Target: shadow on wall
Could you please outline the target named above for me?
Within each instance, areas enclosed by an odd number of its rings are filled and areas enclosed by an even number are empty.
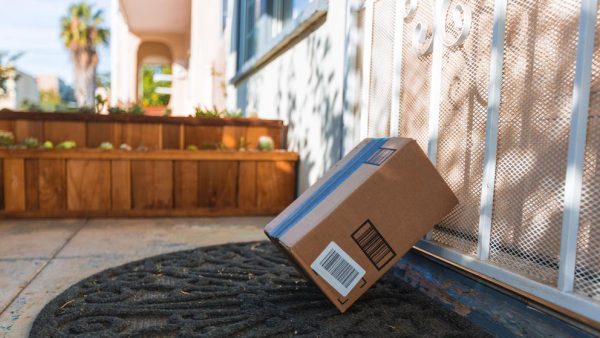
[[[327,32],[323,33],[319,29],[311,33],[285,53],[272,62],[278,65],[268,64],[264,68],[277,67],[269,70],[260,70],[254,77],[239,84],[237,88],[237,102],[240,107],[250,107],[258,109],[261,114],[274,114],[288,123],[288,149],[299,152],[300,156],[298,182],[299,194],[316,181],[323,173],[340,159],[342,140],[342,87],[341,74],[335,74],[336,70],[341,68],[333,62],[331,54],[332,44]],[[265,76],[266,73],[275,74],[277,78]],[[250,86],[262,87],[256,89]],[[269,93],[269,88],[274,91]]]

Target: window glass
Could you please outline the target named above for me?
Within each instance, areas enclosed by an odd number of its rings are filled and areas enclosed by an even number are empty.
[[[238,49],[238,69],[247,61],[254,56],[255,53],[263,47],[269,44],[270,40],[275,38],[303,11],[312,0],[238,0]]]

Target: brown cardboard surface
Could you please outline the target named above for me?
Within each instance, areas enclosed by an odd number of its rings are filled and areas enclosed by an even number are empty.
[[[341,312],[345,312],[358,298],[388,270],[421,238],[458,203],[457,199],[414,140],[399,138],[389,138],[382,148],[392,149],[386,155],[387,159],[379,165],[364,163],[310,213],[279,239],[275,239],[301,269],[324,293]],[[311,265],[315,260],[332,241],[354,260],[366,273],[345,297],[333,287],[325,279],[312,269]]]

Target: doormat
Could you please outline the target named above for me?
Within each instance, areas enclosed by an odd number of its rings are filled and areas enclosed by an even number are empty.
[[[103,337],[124,336],[147,337],[181,337],[196,336],[219,337],[341,337],[486,337],[487,333],[412,287],[389,274],[368,291],[347,313],[341,314],[321,293],[317,288],[305,279],[270,242],[253,242],[206,247],[155,256],[106,270],[83,280],[72,286],[45,306],[34,323],[29,337]]]

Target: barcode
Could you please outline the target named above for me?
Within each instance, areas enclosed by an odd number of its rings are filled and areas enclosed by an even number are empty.
[[[397,255],[395,253],[375,227],[370,220],[366,220],[352,235],[352,237],[365,254],[378,270],[380,270],[391,260]]]
[[[354,279],[358,274],[358,272],[336,252],[334,250],[330,250],[330,251],[321,262],[321,266],[333,276],[337,280],[345,287],[347,288]]]
[[[334,242],[330,242],[328,246],[324,249],[311,265],[312,269],[325,280],[344,297],[351,291],[365,274],[365,270],[359,265]]]
[[[395,151],[395,149],[383,148],[381,148],[371,156],[365,163],[375,165],[379,166],[380,165],[388,159]]]

